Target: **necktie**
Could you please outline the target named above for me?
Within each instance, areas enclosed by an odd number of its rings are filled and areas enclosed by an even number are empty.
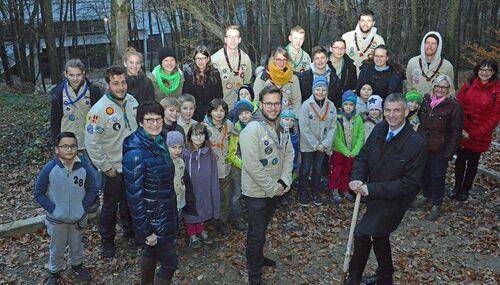
[[[386,140],[388,142],[390,142],[394,136],[394,134],[391,130],[391,132],[389,132],[389,134]]]

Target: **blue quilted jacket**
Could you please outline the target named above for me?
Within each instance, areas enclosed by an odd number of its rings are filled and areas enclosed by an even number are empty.
[[[164,150],[146,133],[141,126],[137,130],[124,140],[123,151],[123,171],[129,207],[132,218],[134,230],[137,241],[142,244],[145,242],[145,238],[154,232],[158,238],[158,242],[168,242],[176,239],[177,233],[177,216],[176,195],[174,189],[174,165],[165,146]]]

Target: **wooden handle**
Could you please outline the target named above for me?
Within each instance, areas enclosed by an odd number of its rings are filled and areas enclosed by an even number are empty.
[[[359,209],[361,197],[361,194],[358,193],[356,197],[354,209],[350,228],[348,241],[345,254],[343,268],[343,272],[342,276],[346,276],[349,266],[350,259],[351,255],[351,249],[354,237],[354,232],[357,220]],[[344,280],[341,281],[344,282]]]

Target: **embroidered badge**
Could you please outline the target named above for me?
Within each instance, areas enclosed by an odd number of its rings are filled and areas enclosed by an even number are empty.
[[[71,121],[75,121],[76,118],[75,115],[72,114],[68,116],[68,119]]]
[[[276,158],[275,157],[272,161],[272,165],[276,165],[278,163],[278,159]]]
[[[91,120],[90,119],[91,123],[96,124],[99,120],[99,116],[95,115],[92,115]]]
[[[92,125],[88,125],[86,129],[89,134],[93,134],[93,126]]]
[[[264,151],[265,151],[266,156],[267,155],[270,155],[273,151],[272,147],[271,146],[267,146]]]
[[[120,123],[115,123],[113,124],[113,128],[115,131],[119,131],[121,127]]]
[[[104,128],[100,127],[102,126],[98,126],[95,128],[95,132],[98,134],[102,134],[104,132]]]
[[[112,115],[114,113],[114,109],[111,107],[107,107],[105,110],[106,114],[108,115]]]
[[[263,159],[259,160],[264,167],[268,165],[268,160],[266,159]]]

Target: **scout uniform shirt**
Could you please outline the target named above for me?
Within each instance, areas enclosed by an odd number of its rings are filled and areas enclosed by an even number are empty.
[[[265,86],[274,85],[279,88],[282,92],[282,110],[291,109],[298,115],[302,102],[302,97],[299,80],[296,74],[292,75],[292,80],[282,86],[277,86],[268,78],[267,71],[263,69],[262,73],[258,74],[255,80],[253,88],[256,95],[260,93],[260,92]]]
[[[230,112],[232,109],[237,99],[237,92],[242,85],[251,83],[252,73],[252,68],[250,58],[245,52],[238,48],[238,54],[229,56],[225,53],[225,49],[222,48],[210,57],[213,64],[218,70],[221,78],[223,93],[223,99],[228,104]]]
[[[290,58],[290,60],[294,73],[299,73],[304,72],[310,69],[311,59],[310,55],[302,49],[296,54],[295,54],[291,51],[292,50],[287,48],[288,53]]]
[[[92,107],[87,116],[85,144],[88,154],[91,159],[93,164],[100,170],[104,172],[114,168],[118,173],[122,173],[122,147],[124,139],[137,129],[136,114],[138,104],[137,100],[130,94],[126,95],[121,105],[107,93]]]
[[[385,44],[384,39],[379,35],[375,34],[371,37],[364,39],[362,35],[354,30],[343,34],[341,39],[344,39],[346,43],[346,52],[349,57],[354,61],[354,64],[357,68],[357,72],[359,76],[359,69],[362,64],[362,62],[372,56],[375,48],[380,45]],[[376,33],[376,28],[372,27],[371,35],[374,31]]]
[[[231,167],[231,163],[228,158],[228,154],[229,142],[230,136],[233,131],[233,125],[230,121],[226,119],[221,128],[216,128],[211,121],[210,117],[207,116],[204,121],[204,122],[207,127],[211,148],[216,158],[218,170],[218,178],[221,179],[226,177],[229,175]]]
[[[88,82],[85,82],[78,91],[78,95],[69,85],[66,79],[64,82],[64,87],[62,91],[63,109],[63,115],[61,121],[61,132],[72,132],[75,134],[78,144],[78,150],[86,149],[84,143],[86,117],[91,107],[90,91]]]
[[[292,180],[292,174],[294,155],[294,151],[288,130],[284,131],[278,136],[277,132],[266,121],[252,121],[243,129],[240,135],[240,141],[242,160],[243,164],[242,169],[242,194],[249,197],[260,198],[273,197],[277,184],[280,179],[288,186],[285,190],[289,190]]]

